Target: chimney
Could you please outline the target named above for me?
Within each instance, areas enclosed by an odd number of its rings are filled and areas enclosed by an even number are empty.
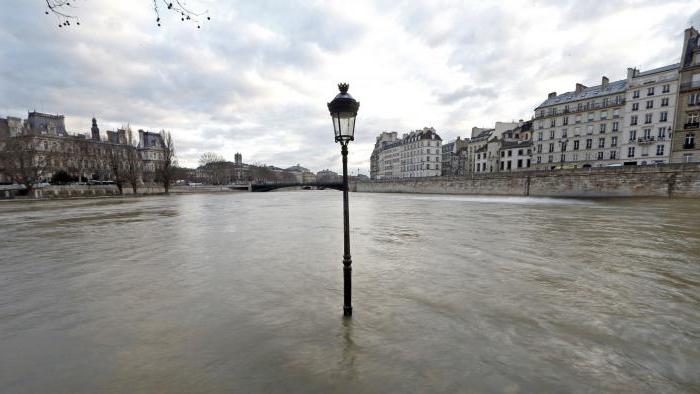
[[[601,84],[603,88],[606,88],[608,86],[609,82],[609,81],[608,77],[604,76],[602,76],[602,79]]]
[[[139,141],[138,145],[142,147],[145,147],[144,134],[144,130],[140,129],[138,131],[139,137]]]
[[[585,85],[578,83],[577,82],[575,92],[577,93],[581,93],[586,87]]]
[[[551,99],[557,96],[556,92],[552,92],[548,94],[548,99]]]

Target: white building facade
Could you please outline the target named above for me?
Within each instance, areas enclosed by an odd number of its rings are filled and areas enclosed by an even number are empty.
[[[625,165],[669,164],[672,147],[671,143],[678,89],[679,73],[679,63],[643,72],[632,68],[628,69],[623,142],[621,154]]]
[[[442,140],[433,128],[426,128],[405,134],[399,139],[396,132],[383,132],[377,138],[371,161],[376,162],[370,166],[375,168],[370,172],[374,179],[385,179],[441,176],[442,152],[441,146]]]

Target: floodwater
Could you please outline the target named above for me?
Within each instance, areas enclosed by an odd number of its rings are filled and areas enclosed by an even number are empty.
[[[594,200],[351,193],[354,317],[342,319],[342,195],[335,191],[299,191],[295,192],[208,194],[163,197],[0,203],[0,393],[77,393],[142,392],[229,393],[428,392],[465,393],[624,392],[633,393],[700,392],[700,201],[696,199],[616,199]]]

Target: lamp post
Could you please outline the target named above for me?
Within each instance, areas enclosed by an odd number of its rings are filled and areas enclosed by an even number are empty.
[[[347,161],[348,149],[348,143],[354,140],[355,121],[360,103],[355,100],[348,92],[349,85],[341,82],[338,86],[340,92],[331,102],[327,104],[333,121],[335,141],[341,143],[341,149],[343,168],[343,201],[344,223],[344,243],[343,266],[344,298],[343,314],[347,317],[352,316],[351,293],[351,281],[352,263],[350,251],[349,222],[348,189]]]

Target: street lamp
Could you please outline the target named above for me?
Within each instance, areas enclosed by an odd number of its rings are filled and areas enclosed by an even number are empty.
[[[354,140],[355,121],[360,103],[355,100],[348,92],[349,85],[341,82],[338,86],[340,92],[331,102],[327,104],[332,118],[336,143],[340,141],[343,167],[343,198],[344,220],[344,244],[343,267],[344,289],[344,301],[343,312],[344,316],[352,316],[351,293],[351,266],[352,262],[350,252],[349,223],[348,188],[347,163],[348,148],[348,143]]]

